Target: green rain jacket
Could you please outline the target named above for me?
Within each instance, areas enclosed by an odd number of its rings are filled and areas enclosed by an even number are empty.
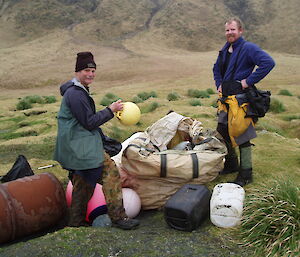
[[[60,109],[57,116],[58,122],[58,130],[55,150],[54,155],[54,160],[58,161],[63,168],[70,170],[86,170],[100,167],[102,165],[104,158],[104,153],[102,140],[99,131],[99,126],[114,117],[112,112],[108,107],[98,112],[95,111],[95,104],[88,92],[83,86],[79,84],[77,80],[74,79],[62,85],[60,89],[63,97]]]

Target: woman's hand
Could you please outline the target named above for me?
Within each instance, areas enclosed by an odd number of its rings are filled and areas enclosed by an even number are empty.
[[[109,104],[109,108],[113,111],[111,112],[115,112],[123,110],[123,105],[122,100],[118,99],[120,100],[118,100],[115,102],[113,102],[110,106]]]

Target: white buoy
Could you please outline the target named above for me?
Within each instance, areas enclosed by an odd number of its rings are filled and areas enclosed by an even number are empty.
[[[137,216],[139,213],[141,209],[141,201],[139,196],[133,189],[129,188],[122,188],[123,202],[124,207],[126,214],[129,218],[133,218]]]
[[[242,215],[243,207],[243,202],[245,197],[245,193],[244,189],[240,186],[236,184],[232,183],[222,183],[224,184],[219,184],[215,186],[213,192],[210,203],[210,216],[211,222],[215,225],[219,227],[227,228],[229,227],[233,227],[240,224]]]

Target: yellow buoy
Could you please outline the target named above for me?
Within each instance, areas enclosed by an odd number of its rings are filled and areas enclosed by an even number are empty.
[[[123,110],[116,113],[116,117],[119,119],[122,124],[127,125],[133,125],[137,123],[140,120],[141,114],[139,107],[134,103],[130,102],[126,102],[124,103],[123,104]]]

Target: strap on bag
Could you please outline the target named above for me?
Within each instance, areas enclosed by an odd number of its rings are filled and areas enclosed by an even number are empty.
[[[139,152],[139,153],[145,156],[147,155],[143,154],[142,153],[142,151],[146,152],[145,151],[149,153],[148,156],[150,153],[154,153],[156,151],[148,148],[142,147],[138,145],[134,144],[130,144],[124,149],[123,153],[126,158],[127,158],[127,157],[126,153],[128,148],[131,147],[135,147],[139,149],[140,149]]]
[[[191,155],[193,167],[193,179],[198,178],[199,176],[199,167],[198,158],[196,153],[192,153]]]
[[[165,178],[167,175],[167,154],[161,154],[160,157],[161,161],[160,172],[160,177],[161,177]]]
[[[164,177],[163,178],[167,177],[167,154],[161,154],[160,157],[161,166],[160,167],[160,177]],[[196,153],[192,153],[191,156],[193,168],[193,179],[198,178],[199,176],[199,167],[198,158]]]

